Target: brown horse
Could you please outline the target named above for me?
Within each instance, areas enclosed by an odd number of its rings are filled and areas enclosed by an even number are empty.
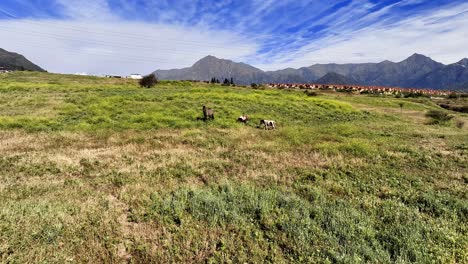
[[[206,107],[207,106],[203,106],[203,111],[204,121],[214,120],[214,110]]]

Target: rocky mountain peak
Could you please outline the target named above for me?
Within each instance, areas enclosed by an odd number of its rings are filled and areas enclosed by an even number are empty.
[[[432,64],[439,64],[439,63],[426,56],[421,54],[416,53],[414,54],[403,61],[400,63],[417,64],[429,63]]]

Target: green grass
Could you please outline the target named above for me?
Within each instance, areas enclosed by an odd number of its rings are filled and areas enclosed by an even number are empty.
[[[453,120],[433,125],[425,113],[436,109],[446,112],[429,99],[406,99],[325,93],[311,97],[300,91],[278,90],[256,90],[239,87],[230,88],[184,82],[163,82],[153,89],[138,88],[135,81],[36,73],[14,73],[0,76],[0,262],[13,263],[119,262],[196,263],[260,263],[466,263],[468,259],[468,165],[468,127],[457,128],[455,120],[466,120],[468,115],[452,112]],[[216,121],[207,123],[200,121],[202,104],[215,109]],[[275,119],[278,123],[277,131],[265,131],[256,127],[259,119]],[[245,112],[254,121],[246,126],[236,123],[236,119]]]
[[[240,127],[235,121],[237,117],[244,113],[251,113],[252,119],[274,119],[285,126],[315,124],[320,122],[343,121],[365,118],[365,116],[346,103],[320,98],[308,98],[299,93],[287,93],[276,91],[254,91],[243,88],[234,89],[230,88],[193,85],[189,83],[176,83],[164,82],[155,89],[142,89],[127,81],[122,81],[121,85],[114,84],[114,80],[102,80],[102,86],[96,84],[96,78],[85,79],[81,82],[75,81],[73,77],[68,77],[69,83],[62,81],[44,84],[34,84],[35,78],[23,85],[18,80],[27,79],[21,75],[11,84],[6,79],[2,84],[0,101],[5,101],[3,108],[6,115],[0,117],[0,128],[23,128],[31,131],[38,130],[82,130],[93,131],[97,129],[112,129],[116,130],[129,129],[142,130],[162,128],[190,128],[207,126],[202,122],[195,122],[201,115],[201,106],[206,105],[216,109],[216,120],[210,125],[225,128]],[[38,111],[43,114],[37,116]]]

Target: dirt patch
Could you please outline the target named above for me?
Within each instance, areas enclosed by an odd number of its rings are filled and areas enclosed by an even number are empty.
[[[111,194],[107,198],[109,202],[110,206],[120,213],[119,217],[116,219],[119,224],[123,238],[123,241],[117,245],[117,254],[121,263],[131,263],[132,256],[128,249],[133,243],[131,239],[131,235],[133,230],[135,230],[135,223],[128,222],[128,215],[129,209],[128,205],[121,201],[116,196]]]

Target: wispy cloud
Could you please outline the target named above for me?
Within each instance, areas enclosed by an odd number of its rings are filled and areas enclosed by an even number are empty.
[[[0,23],[3,30],[0,33],[0,38],[8,41],[2,44],[4,48],[22,53],[50,71],[70,73],[79,72],[125,74],[132,72],[148,73],[158,68],[172,68],[191,65],[197,60],[209,54],[221,57],[235,57],[240,58],[256,52],[256,44],[252,43],[240,36],[227,31],[213,31],[200,28],[196,29],[177,26],[155,25],[136,22],[122,22],[116,27],[115,23],[107,22],[66,21],[46,20],[37,21],[31,20],[21,20],[19,21],[4,21]]]
[[[73,73],[77,72],[123,74],[133,72],[148,73],[158,68],[173,68],[191,65],[202,57],[210,54],[221,57],[240,58],[254,54],[257,49],[257,44],[238,34],[225,30],[215,30],[199,26],[195,28],[183,25],[179,25],[126,20],[114,15],[110,9],[110,5],[106,1],[56,0],[66,19],[42,19],[21,18],[11,19],[14,14],[4,11],[10,18],[5,20],[0,20],[0,38],[7,41],[2,41],[2,48],[21,53],[48,70],[54,72]]]
[[[111,12],[109,3],[105,0],[56,0],[57,5],[59,5],[63,15],[69,18],[76,20],[86,20],[103,21],[117,19],[117,17]]]
[[[415,52],[427,54],[442,62],[453,62],[467,56],[468,41],[462,37],[468,34],[468,4],[463,0],[389,0],[383,1],[361,0],[319,1],[301,0],[222,0],[216,1],[194,0],[149,0],[145,1],[127,0],[61,0],[47,1],[5,0],[0,3],[0,34],[2,48],[22,53],[47,69],[56,72],[84,72],[126,74],[130,72],[146,73],[158,68],[172,68],[189,66],[207,54],[248,62],[264,69],[307,66],[315,63],[338,62],[360,62],[402,59]]]
[[[399,61],[414,53],[423,53],[445,63],[453,63],[468,55],[466,49],[468,42],[465,36],[468,35],[468,3],[451,6],[428,13],[423,13],[416,16],[400,20],[394,20],[384,19],[379,22],[373,22],[364,27],[357,27],[343,28],[341,32],[336,32],[313,41],[297,50],[292,51],[286,56],[278,55],[271,62],[272,54],[263,55],[269,63],[257,65],[263,68],[273,68],[292,66],[297,67],[320,63],[335,62],[339,63],[362,62],[377,62],[387,60]],[[368,15],[361,20],[369,20]]]

